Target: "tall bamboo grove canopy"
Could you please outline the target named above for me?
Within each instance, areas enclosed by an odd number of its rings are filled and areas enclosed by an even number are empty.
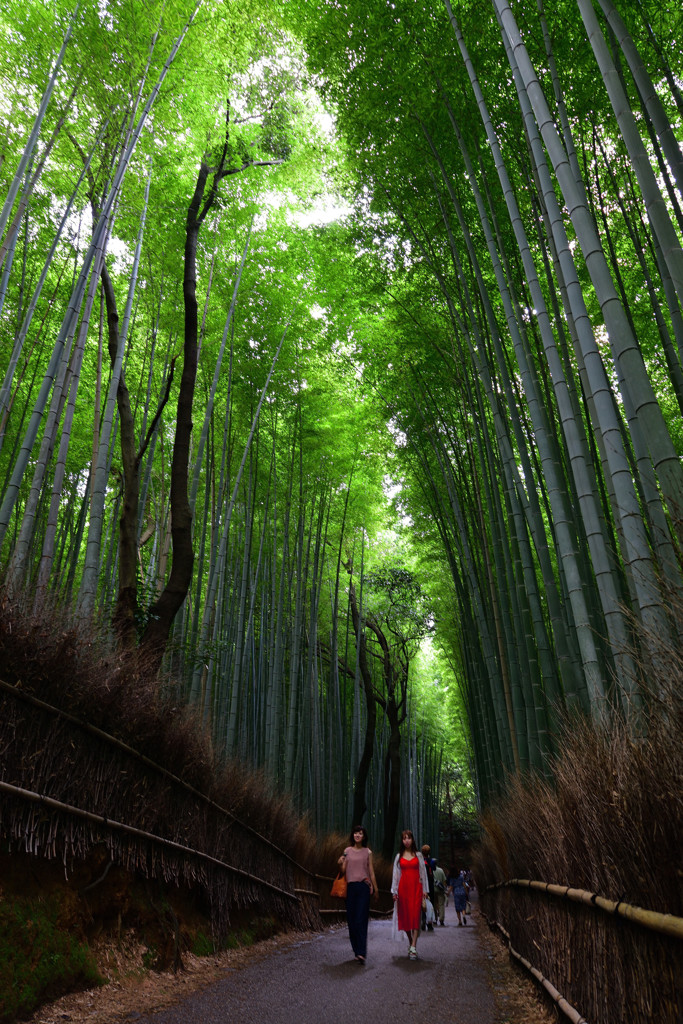
[[[437,832],[448,762],[470,762],[479,802],[487,803],[512,772],[546,772],[566,712],[604,721],[617,714],[636,732],[662,677],[663,651],[681,642],[683,465],[683,114],[680,4],[649,0],[535,0],[422,3],[415,0],[218,0],[65,4],[8,1],[0,15],[3,88],[0,100],[0,552],[8,600],[55,601],[79,618],[107,623],[120,650],[135,650],[196,709],[220,749],[248,760],[288,789],[320,828],[347,827],[351,814],[366,813],[389,853],[403,819],[428,838]]]

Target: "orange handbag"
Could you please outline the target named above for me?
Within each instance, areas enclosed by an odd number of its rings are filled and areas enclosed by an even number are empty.
[[[340,872],[337,875],[332,885],[330,893],[331,896],[345,899],[347,894],[347,883],[345,875]]]

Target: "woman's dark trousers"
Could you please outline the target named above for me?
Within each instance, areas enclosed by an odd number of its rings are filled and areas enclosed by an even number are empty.
[[[365,881],[349,882],[347,886],[346,907],[349,936],[354,955],[366,957],[367,953],[367,935],[370,898],[370,888]]]

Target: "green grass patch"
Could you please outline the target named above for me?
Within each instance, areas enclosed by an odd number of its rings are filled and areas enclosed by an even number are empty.
[[[233,930],[221,943],[221,948],[232,949],[251,946],[278,933],[280,929],[277,921],[273,918],[266,917],[253,919],[248,926]]]
[[[190,948],[192,953],[197,956],[208,956],[222,950],[232,950],[251,947],[258,942],[271,937],[280,931],[281,927],[276,919],[271,917],[259,917],[240,927],[235,927],[218,942],[204,931],[198,931],[193,937]]]
[[[58,925],[59,905],[56,897],[42,899],[14,898],[10,901],[0,902],[0,1023],[28,1015],[44,1002],[57,997],[73,989],[90,987],[103,983],[86,945],[79,942]]]
[[[215,951],[215,946],[212,938],[202,931],[199,931],[194,937],[191,948],[193,955],[201,957],[212,955]]]

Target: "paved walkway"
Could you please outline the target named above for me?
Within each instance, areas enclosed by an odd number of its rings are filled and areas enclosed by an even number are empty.
[[[431,932],[422,932],[418,944],[418,962],[409,962],[407,940],[392,941],[390,921],[370,921],[367,964],[363,967],[354,961],[345,925],[285,949],[240,970],[227,970],[225,978],[170,1009],[145,1016],[128,1017],[140,1024],[252,1024],[359,1024],[359,1020],[380,1024],[397,1024],[401,1019],[415,1024],[423,1019],[433,1024],[495,1024],[495,1007],[486,957],[478,939],[478,929],[486,926],[469,917],[467,927],[458,927],[456,913],[450,905],[446,911],[446,925]]]

